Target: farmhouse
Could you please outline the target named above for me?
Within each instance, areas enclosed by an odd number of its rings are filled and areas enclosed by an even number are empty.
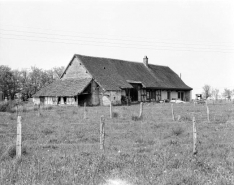
[[[55,105],[61,104],[72,105],[81,105],[85,102],[89,105],[107,105],[111,102],[115,105],[119,105],[125,103],[129,100],[132,102],[152,102],[150,101],[158,102],[162,100],[180,99],[186,101],[190,101],[192,88],[186,85],[176,73],[166,66],[153,65],[148,63],[148,58],[144,57],[142,63],[114,59],[94,57],[75,54],[64,71],[59,80],[56,81],[37,92],[34,96],[34,103],[39,103]]]

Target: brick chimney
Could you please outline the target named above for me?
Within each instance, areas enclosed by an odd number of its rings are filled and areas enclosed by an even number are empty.
[[[143,59],[143,62],[146,67],[148,67],[148,59],[146,55]]]

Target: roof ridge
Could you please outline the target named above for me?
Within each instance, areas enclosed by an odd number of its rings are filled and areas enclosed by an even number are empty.
[[[139,64],[145,65],[144,64],[143,62],[139,62],[127,60],[112,58],[100,57],[92,56],[77,54],[74,55],[77,56],[86,57],[97,58],[102,59],[115,60],[125,62],[129,62]],[[148,65],[159,66],[163,67],[167,67],[169,66],[154,64],[150,64]]]

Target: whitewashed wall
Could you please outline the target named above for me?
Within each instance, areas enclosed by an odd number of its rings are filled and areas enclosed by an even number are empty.
[[[167,91],[163,91],[162,89],[161,94],[161,100],[163,100],[167,99]]]
[[[40,103],[40,98],[38,97],[33,97],[33,101],[34,105],[39,105]]]
[[[110,103],[111,101],[113,105],[117,105],[121,104],[121,97],[124,92],[120,90],[121,91],[106,91],[103,96],[102,99],[102,104],[105,106],[110,105]]]
[[[178,99],[178,93],[175,91],[171,91],[171,99]]]
[[[122,95],[121,91],[111,91],[110,94],[110,99],[113,105],[116,105],[121,104],[121,95]]]

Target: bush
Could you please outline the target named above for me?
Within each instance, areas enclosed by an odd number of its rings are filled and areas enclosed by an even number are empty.
[[[185,130],[181,127],[177,127],[172,129],[172,134],[177,136],[181,135],[184,131]]]
[[[2,153],[0,157],[0,161],[3,160],[11,158],[14,158],[16,155],[16,145],[14,144],[9,145],[6,149],[5,147],[5,152],[0,152]],[[23,145],[21,149],[22,155],[26,155],[27,153],[25,145],[24,147]]]
[[[22,112],[28,112],[28,110],[24,105],[23,108]]]
[[[0,103],[0,112],[8,112],[12,113],[16,112],[15,107],[18,105],[19,106],[24,104],[21,102],[17,102],[14,100],[11,101],[9,101]]]
[[[6,102],[0,103],[0,112],[12,112],[12,110],[16,104],[11,101]]]
[[[117,112],[113,112],[112,114],[113,118],[117,118],[119,115],[119,113]]]
[[[132,115],[132,120],[134,121],[138,121],[142,120],[142,117],[140,117],[136,115]]]

